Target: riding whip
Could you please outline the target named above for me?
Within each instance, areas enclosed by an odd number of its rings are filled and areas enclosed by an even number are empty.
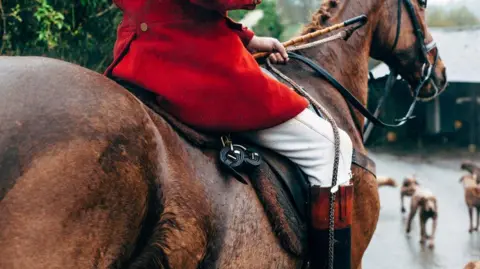
[[[367,15],[361,15],[356,17],[349,19],[341,23],[336,24],[316,31],[311,33],[300,36],[290,40],[283,43],[283,46],[286,47],[292,46],[309,40],[317,37],[348,26],[358,23],[362,25],[367,22]],[[253,56],[258,59],[269,55],[271,53],[265,52],[260,53],[255,53]]]

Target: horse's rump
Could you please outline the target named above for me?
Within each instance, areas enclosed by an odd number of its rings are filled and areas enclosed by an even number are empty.
[[[0,94],[0,182],[0,268],[77,268],[121,266],[135,250],[136,239],[142,228],[142,223],[148,208],[153,199],[148,199],[152,184],[157,177],[157,168],[154,161],[158,153],[153,132],[145,112],[138,101],[113,83],[106,80],[100,83],[101,76],[91,71],[62,61],[36,57],[0,57]],[[98,83],[109,89],[92,88]]]
[[[303,227],[290,201],[281,206],[277,206],[284,194],[271,193],[277,189],[260,188],[267,194],[264,205],[273,205],[278,212],[268,215],[275,219],[276,231],[287,252],[282,248],[268,225],[268,219],[262,210],[260,201],[254,200],[255,191],[247,186],[221,180],[230,177],[221,175],[211,156],[216,155],[211,146],[220,142],[214,137],[198,133],[195,139],[185,142],[166,120],[150,110],[125,89],[101,75],[76,65],[52,59],[36,57],[0,57],[0,94],[0,195],[0,267],[17,268],[87,267],[110,268],[124,267],[130,265],[134,268],[183,267],[189,265],[217,263],[228,268],[239,268],[234,259],[222,256],[238,250],[237,258],[243,260],[254,252],[260,256],[250,261],[263,266],[274,262],[285,266],[300,263],[304,239],[300,239]],[[256,227],[246,239],[244,234],[238,236],[231,230],[239,227],[234,219],[245,219],[247,228]],[[249,198],[242,204],[230,205],[238,211],[227,210],[224,206],[232,196]],[[210,180],[217,181],[219,188],[211,186]],[[268,165],[261,168],[270,171]],[[231,246],[232,238],[236,245]],[[284,206],[290,206],[289,212]]]
[[[265,212],[269,219],[274,233],[278,236],[283,247],[294,255],[302,257],[305,253],[308,244],[307,235],[308,199],[309,195],[308,188],[308,181],[299,168],[288,159],[268,149],[253,145],[239,137],[233,137],[234,143],[238,143],[259,153],[264,161],[247,175],[243,174],[244,177],[248,177],[264,207]],[[118,82],[127,89],[157,114],[166,120],[177,132],[181,136],[194,146],[205,152],[214,152],[217,156],[222,146],[219,134],[207,134],[193,129],[176,119],[171,115],[160,108],[155,101],[155,95],[143,89],[124,81]]]

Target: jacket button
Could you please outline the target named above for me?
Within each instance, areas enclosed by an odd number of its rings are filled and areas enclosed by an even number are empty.
[[[140,26],[141,31],[146,32],[148,29],[148,25],[145,23],[141,23]]]

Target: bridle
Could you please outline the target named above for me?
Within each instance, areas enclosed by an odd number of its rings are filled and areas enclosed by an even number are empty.
[[[416,38],[415,46],[418,46],[421,51],[422,69],[422,76],[418,84],[413,92],[414,97],[409,109],[403,118],[394,120],[398,123],[392,124],[388,124],[379,119],[376,111],[374,115],[346,88],[327,71],[312,60],[300,54],[292,52],[288,52],[289,58],[297,60],[313,69],[317,76],[324,78],[330,84],[343,96],[347,103],[356,127],[360,136],[365,140],[365,129],[367,132],[371,124],[383,127],[399,127],[405,124],[409,120],[413,118],[412,115],[416,104],[418,100],[423,100],[423,98],[419,98],[419,93],[423,86],[435,76],[433,71],[436,67],[438,62],[438,51],[436,52],[433,63],[429,61],[428,56],[429,52],[436,48],[435,41],[425,45],[424,40],[425,35],[416,16],[414,8],[410,0],[398,0],[398,8],[397,29],[395,39],[391,49],[393,53],[397,46],[401,32],[402,12],[402,4],[405,4],[408,15],[411,20]],[[398,72],[392,68],[390,75],[385,91],[385,97],[394,85]],[[302,93],[301,87],[283,74],[277,69],[270,65],[268,68],[281,78],[288,82],[293,86],[299,88]],[[353,107],[367,119],[362,131],[362,126],[358,118],[354,113]],[[429,98],[434,99],[440,92],[434,81],[432,81],[436,92]],[[366,22],[366,18],[361,20],[357,20],[361,28]],[[419,0],[420,4],[426,7],[426,0]],[[353,31],[360,27],[354,27]],[[380,107],[376,107],[378,112]],[[321,117],[320,112],[316,111]],[[384,102],[379,102],[380,105]]]
[[[413,27],[416,40],[415,47],[417,44],[421,52],[422,68],[422,77],[413,92],[413,100],[405,116],[397,120],[396,118],[397,124],[386,124],[380,121],[376,121],[376,118],[372,120],[367,117],[364,130],[367,130],[371,123],[385,127],[399,127],[405,124],[410,119],[415,118],[412,115],[415,107],[418,100],[427,101],[434,99],[439,95],[440,91],[438,86],[432,78],[435,77],[434,71],[437,65],[439,56],[436,44],[434,40],[427,44],[424,43],[425,35],[416,16],[414,7],[410,0],[398,0],[397,26],[395,39],[391,49],[392,53],[394,52],[397,46],[401,32],[402,16],[402,4],[406,5],[405,6]],[[385,87],[383,100],[393,87],[398,73],[395,68],[390,68],[390,73]],[[432,96],[425,98],[420,98],[419,95],[420,91],[425,85],[429,80],[435,91]],[[429,61],[428,54],[434,49],[436,50],[433,63]],[[427,8],[427,0],[419,0],[420,4],[423,8]],[[379,104],[380,107],[381,102]]]
[[[386,124],[370,113],[366,107],[347,89],[326,70],[310,59],[302,55],[291,52],[288,53],[289,57],[299,61],[313,69],[318,76],[322,77],[334,87],[344,97],[348,104],[356,108],[362,115],[375,124],[385,127],[399,127],[406,123],[411,117],[416,103],[419,99],[418,94],[427,81],[431,80],[434,75],[432,72],[436,67],[438,60],[438,51],[435,55],[434,62],[431,64],[428,58],[428,53],[436,47],[436,43],[424,44],[424,35],[417,18],[412,3],[408,0],[398,0],[398,21],[396,37],[392,48],[392,52],[395,50],[400,36],[401,24],[402,3],[405,3],[408,13],[413,25],[417,42],[420,46],[423,59],[422,72],[422,76],[419,84],[414,91],[414,99],[405,117],[399,120],[400,122],[396,124]],[[329,268],[333,268],[334,256],[334,208],[335,194],[330,194],[329,213],[329,263],[328,261]],[[322,106],[315,101],[303,88],[270,64],[267,59],[267,64],[272,71],[281,78],[291,84],[299,93],[304,95],[309,101],[322,111]],[[335,140],[335,158],[332,185],[336,185],[338,166],[339,144],[337,127],[330,115],[324,111],[323,113],[327,115],[327,121],[332,122]],[[357,163],[357,165],[376,176],[367,166]],[[438,88],[435,84],[435,94],[430,98],[435,98],[439,93]],[[363,132],[357,123],[358,132],[363,136]],[[322,118],[322,112],[316,110],[317,114]],[[354,120],[358,120],[351,110],[351,113]],[[362,20],[361,25],[365,24],[366,20]],[[393,73],[396,79],[396,72],[394,69]],[[366,155],[362,158],[370,160]],[[426,5],[426,0],[420,0]],[[389,85],[393,87],[393,83],[389,83]],[[352,163],[355,158],[352,158]],[[371,160],[370,163],[375,163]]]
[[[404,3],[411,21],[414,29],[414,33],[416,37],[416,44],[419,44],[420,49],[422,53],[422,58],[423,62],[422,69],[422,77],[419,84],[415,90],[415,97],[417,100],[419,90],[424,86],[426,82],[432,78],[432,72],[436,67],[438,60],[438,52],[435,53],[434,63],[430,63],[428,57],[428,53],[434,49],[438,49],[434,40],[427,44],[424,43],[425,35],[422,30],[414,9],[413,5],[410,0],[398,0],[398,6],[397,25],[396,36],[391,50],[394,52],[397,46],[401,30],[402,16],[402,3]],[[435,98],[440,92],[436,84],[432,80],[432,85],[434,86],[435,92],[429,99]],[[419,0],[422,7],[425,8],[427,7],[427,0]]]
[[[289,57],[299,61],[313,69],[318,76],[322,77],[334,87],[345,99],[350,108],[352,106],[362,114],[367,119],[363,129],[352,109],[350,109],[356,127],[359,133],[365,141],[365,130],[368,131],[369,125],[373,124],[382,127],[399,127],[405,124],[409,120],[414,118],[412,115],[418,99],[424,101],[436,98],[440,92],[439,88],[432,79],[435,75],[433,71],[437,66],[439,55],[437,49],[432,63],[427,56],[431,51],[437,48],[436,43],[433,41],[427,44],[424,43],[425,35],[421,27],[411,0],[398,0],[398,7],[397,26],[395,39],[391,49],[393,53],[397,47],[401,32],[402,14],[402,4],[406,5],[405,6],[413,27],[416,40],[415,46],[421,51],[422,69],[422,75],[418,84],[413,92],[413,100],[408,110],[403,118],[394,120],[398,123],[388,124],[378,118],[378,114],[374,115],[346,88],[327,71],[309,58],[293,52],[288,52]],[[431,81],[435,92],[431,97],[425,98],[419,98],[420,91],[428,81]],[[384,98],[395,84],[395,82],[398,72],[392,67],[384,93]],[[269,65],[270,69],[275,73],[284,79],[286,79],[284,75],[278,70]],[[424,9],[427,5],[427,0],[418,0]],[[365,24],[366,20],[361,20],[361,25]],[[289,79],[291,85],[296,84]],[[384,102],[379,102],[379,107],[380,105]],[[380,109],[377,106],[377,111]]]
[[[438,62],[438,50],[435,54],[433,63],[428,60],[428,55],[432,50],[437,48],[435,41],[425,44],[424,39],[425,35],[416,16],[414,7],[410,0],[398,0],[398,15],[396,36],[391,50],[394,52],[397,46],[401,32],[402,12],[402,4],[405,4],[406,9],[413,26],[416,42],[415,44],[421,52],[422,68],[422,76],[413,92],[413,100],[409,108],[404,117],[393,120],[397,123],[387,124],[378,118],[378,114],[374,115],[347,89],[326,70],[310,59],[300,54],[292,52],[288,53],[290,58],[301,62],[313,69],[318,76],[322,77],[341,93],[349,105],[349,107],[353,106],[357,110],[363,115],[366,119],[363,129],[358,119],[353,112],[353,108],[350,109],[356,128],[365,141],[366,137],[364,136],[365,132],[371,124],[378,126],[390,128],[394,128],[402,126],[409,120],[414,118],[413,114],[417,101],[421,100],[425,101],[436,98],[440,92],[439,88],[432,79],[435,75],[433,71],[436,67]],[[384,93],[383,100],[387,96],[390,90],[394,86],[396,78],[398,74],[394,68],[390,68],[391,70],[387,84]],[[435,92],[431,97],[425,98],[419,98],[420,91],[428,81],[432,82]],[[426,6],[426,0],[419,0],[421,5]],[[380,101],[379,106],[383,103]],[[377,106],[377,111],[380,109]]]

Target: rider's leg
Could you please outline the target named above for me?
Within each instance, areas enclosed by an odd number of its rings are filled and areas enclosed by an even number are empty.
[[[319,117],[312,111],[306,109],[294,118],[284,123],[271,128],[247,133],[244,135],[251,141],[267,148],[269,148],[285,156],[298,165],[307,176],[312,186],[330,187],[332,185],[333,167],[335,154],[334,143],[334,136],[332,126],[325,120]],[[344,183],[348,183],[351,177],[350,171],[352,156],[352,143],[349,136],[343,130],[339,129],[340,145],[339,165],[338,170],[337,186]]]
[[[312,268],[324,268],[327,261],[328,253],[329,193],[336,190],[340,185],[340,190],[336,195],[335,240],[341,241],[335,245],[335,268],[349,268],[350,258],[350,234],[352,201],[353,197],[353,187],[349,184],[351,178],[352,144],[351,140],[347,133],[339,128],[340,148],[337,184],[331,190],[335,152],[333,128],[327,121],[319,117],[311,111],[307,109],[294,118],[274,127],[257,131],[245,133],[246,138],[253,142],[282,154],[297,164],[307,176],[311,185],[311,209],[312,243],[311,248]]]

